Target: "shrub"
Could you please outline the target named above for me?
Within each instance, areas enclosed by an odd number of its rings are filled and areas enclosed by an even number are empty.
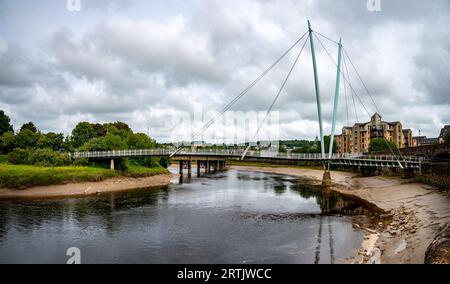
[[[161,166],[156,159],[151,157],[146,157],[148,158],[136,158],[131,160],[131,162],[133,165],[142,166],[149,168],[161,167],[159,166]]]
[[[88,158],[80,158],[76,159],[71,163],[75,166],[88,166],[92,163],[90,163]]]
[[[27,163],[28,165],[47,166],[45,167],[54,166],[63,166],[70,165],[71,161],[69,155],[56,152],[50,149],[38,149],[34,150],[30,150]]]
[[[171,164],[172,162],[170,157],[162,157],[161,159],[160,157],[159,163],[162,167],[167,169]]]
[[[54,166],[61,166],[70,165],[71,163],[70,157],[66,154],[55,152],[50,149],[34,149],[36,150],[29,149],[25,149],[16,148],[12,152],[8,154],[8,161],[13,164],[32,165],[51,167]]]
[[[0,155],[0,163],[4,163],[8,162],[8,155]]]
[[[125,172],[128,170],[128,159],[126,158],[123,158],[119,159],[115,159],[115,169],[118,170]]]
[[[18,165],[19,164],[27,164],[30,150],[20,149],[21,148],[17,148],[8,154],[8,160],[10,163]]]

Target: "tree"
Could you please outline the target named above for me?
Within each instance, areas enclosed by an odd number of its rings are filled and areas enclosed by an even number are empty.
[[[13,127],[10,123],[10,118],[5,114],[3,110],[0,110],[0,136],[9,131],[13,132]]]
[[[145,134],[141,133],[136,133],[138,134],[129,134],[127,140],[128,149],[151,149],[156,147],[156,142],[149,137]]]
[[[89,141],[85,143],[80,147],[79,146],[79,150],[84,151],[98,151],[105,150],[104,148],[103,150],[102,139],[103,141],[102,137],[96,137],[89,140]]]
[[[113,123],[108,123],[103,125],[106,127],[108,135],[109,134],[113,134],[119,136],[120,136],[125,139],[131,134],[133,134],[133,132],[129,126],[125,123],[121,122],[117,122]]]
[[[23,124],[20,130],[20,132],[25,131],[23,130],[28,130],[34,133],[37,133],[38,131],[37,127],[35,126],[33,122],[29,122],[24,124]]]
[[[41,135],[39,138],[38,144],[38,148],[42,148],[40,149],[46,148],[51,149],[54,151],[59,151],[63,149],[64,147],[64,135],[61,133],[57,134],[52,132],[49,132],[49,133]]]
[[[325,137],[324,135],[324,141],[325,153],[329,153],[329,149],[330,139],[331,136],[330,135],[326,135]],[[333,147],[333,153],[336,153],[336,144],[334,140]],[[321,152],[321,144],[319,144],[319,152]]]
[[[119,136],[111,134],[108,134],[108,135],[102,138],[101,145],[104,148],[101,150],[123,150],[127,149],[127,145],[125,141]]]
[[[119,136],[111,134],[106,135],[108,136],[102,137],[95,137],[91,139],[83,145],[80,149],[80,150],[87,151],[94,151],[117,150],[124,150],[128,148],[128,147],[125,141]]]
[[[5,154],[6,154],[12,151],[15,147],[15,137],[13,132],[11,131],[9,131],[5,133],[0,137],[0,153]]]
[[[444,136],[444,140],[446,143],[450,143],[450,131],[448,131]]]
[[[80,147],[91,139],[95,137],[96,135],[94,128],[90,123],[86,122],[81,122],[76,125],[77,126],[73,129],[71,139],[72,145],[75,149]]]
[[[97,123],[96,124],[92,124],[92,126],[95,132],[95,137],[103,137],[107,135],[107,130],[106,125]]]
[[[370,152],[385,151],[392,150],[396,150],[397,148],[397,146],[393,143],[383,138],[373,138],[370,143],[368,151]]]
[[[30,130],[26,129],[24,129],[17,134],[15,138],[15,146],[22,149],[35,148],[37,147],[37,143],[40,137],[40,133],[35,133]]]
[[[133,132],[132,130],[126,123],[118,121],[119,122],[110,123],[107,125],[113,126],[119,130],[132,133]]]

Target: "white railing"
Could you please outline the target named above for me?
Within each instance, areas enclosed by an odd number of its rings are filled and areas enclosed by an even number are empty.
[[[173,149],[138,149],[136,150],[122,150],[102,151],[80,152],[75,152],[71,154],[71,158],[107,158],[130,157],[159,156],[168,156],[173,153]],[[390,162],[413,163],[419,163],[423,161],[423,157],[405,156],[401,157],[390,155],[364,155],[361,153],[348,153],[344,154],[336,153],[332,155],[331,160],[354,160],[378,162]],[[324,159],[320,153],[284,153],[265,151],[249,151],[246,156],[248,158],[264,158],[277,159],[300,160],[329,160],[326,154]],[[240,158],[245,150],[231,150],[201,149],[203,150],[184,149],[174,156],[214,156]]]

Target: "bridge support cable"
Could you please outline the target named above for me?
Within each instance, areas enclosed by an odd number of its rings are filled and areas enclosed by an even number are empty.
[[[381,115],[381,113],[378,107],[373,98],[373,97],[368,89],[356,67],[351,60],[351,59],[348,54],[348,53],[344,47],[344,59],[347,58],[354,70],[366,91],[371,100],[374,105],[377,112]],[[397,155],[392,148],[386,140],[386,145],[395,158],[396,158],[397,162],[402,170],[404,167],[400,161],[401,160],[396,157],[399,156],[402,160],[403,158],[399,149],[397,152],[399,153]]]
[[[309,38],[309,36],[308,36],[305,41],[300,51],[290,69],[279,90],[268,110],[265,116],[259,126],[255,134],[250,142],[254,141],[259,133],[264,124],[269,116],[271,112],[282,92],[294,69],[297,64],[302,53]],[[251,146],[251,145],[249,142],[249,144],[245,150],[241,158],[241,160],[243,160],[247,154]]]
[[[318,113],[319,125],[320,129],[321,149],[322,159],[325,159],[324,136],[323,132],[322,115],[321,109],[320,92],[318,76],[316,59],[314,45],[313,35],[313,31],[311,27],[310,21],[308,19],[308,29],[310,42],[313,67],[315,84],[316,98]]]
[[[347,57],[357,76],[362,84],[364,88],[371,100],[377,112],[380,113],[379,109],[374,99],[367,86],[362,78],[360,74],[350,57],[345,47],[342,47],[343,53],[344,53],[344,57]],[[339,45],[339,42],[336,41],[316,31],[315,30],[315,34],[320,36],[337,45]],[[334,61],[334,60],[332,61],[336,64]]]
[[[353,105],[356,119],[357,123],[359,123],[359,120],[357,112],[355,100],[353,92],[354,91],[350,88],[349,87],[352,98]],[[344,65],[347,76],[348,81],[350,81],[350,76],[348,70],[347,64],[346,62],[345,55],[343,58],[343,65]],[[344,84],[346,87],[347,83],[347,82],[344,77]]]
[[[350,81],[344,75],[344,80],[348,83],[350,88],[354,93],[358,99],[368,116],[370,119],[371,115],[364,103],[360,97],[357,93]],[[331,60],[333,64],[337,67],[337,64],[331,55],[328,50],[323,44],[321,40],[317,37],[316,33],[314,33],[314,34],[316,38],[323,48],[328,56]]]
[[[252,87],[256,85],[262,79],[284,58],[299,44],[308,33],[306,32],[296,41],[272,64],[266,69],[248,86],[240,93],[229,103],[222,110],[222,111],[217,114],[212,118],[197,132],[192,137],[193,140],[200,135],[201,135],[220,117],[228,110],[238,101],[246,94],[250,91]],[[180,145],[170,156],[171,157],[178,153],[182,148]]]
[[[343,79],[344,83],[343,85],[344,87],[344,92],[346,107],[346,113],[347,125],[350,125],[349,118],[348,100],[347,91],[347,87],[345,82]],[[343,77],[344,68],[342,66],[341,76]]]
[[[345,49],[346,48],[343,48],[344,52],[344,63],[346,68],[347,74],[348,77],[349,75],[347,65],[345,60],[346,56],[347,58],[351,64],[369,96],[373,103],[378,113],[380,113],[379,109],[374,100],[368,89],[366,84],[365,84],[355,66],[352,62]],[[349,79],[347,79],[344,75],[344,80],[348,83],[353,95],[353,93],[355,94],[366,112],[370,118],[371,116],[361,99],[354,88],[353,87]],[[335,43],[337,43],[336,42],[327,37],[324,36],[317,32],[314,32],[314,34],[321,45],[324,49],[331,60],[336,67],[338,66],[326,48],[321,41],[317,36],[317,34]],[[390,151],[396,159],[398,164],[399,164],[400,168],[404,168],[397,156],[394,152],[391,146],[387,143],[386,144]],[[399,150],[399,155],[401,158],[401,154]],[[355,115],[356,113],[356,105],[355,107]]]
[[[350,63],[362,84],[367,93],[375,107],[376,111],[381,114],[377,105],[373,97],[362,78],[356,67],[353,63],[346,49],[345,48],[343,49],[344,53],[344,57],[345,55],[348,59]]]
[[[338,109],[339,97],[340,84],[341,72],[341,63],[342,45],[342,41],[341,38],[339,42],[338,57],[337,72],[334,102],[333,113],[332,123],[332,127],[330,139],[329,152],[329,159],[331,160],[333,152],[334,135],[335,131],[336,119]]]

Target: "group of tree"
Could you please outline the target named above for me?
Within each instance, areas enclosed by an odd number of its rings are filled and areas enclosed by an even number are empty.
[[[286,146],[291,148],[295,148],[290,152],[293,153],[321,153],[321,141],[316,138],[317,139],[313,141],[305,140],[298,140],[284,141],[280,142],[280,145]],[[325,153],[328,153],[329,151],[330,135],[326,135],[328,136],[324,136],[324,143]],[[334,143],[333,146],[333,153],[337,152],[336,151],[336,143]]]
[[[371,139],[368,150],[370,151],[368,152],[390,151],[398,150],[396,144],[384,138],[374,138],[372,139]]]
[[[42,164],[59,165],[68,163],[67,159],[61,159],[62,156],[68,157],[67,152],[78,150],[85,151],[117,150],[134,149],[149,149],[156,148],[157,142],[146,135],[142,133],[134,133],[130,127],[124,122],[105,123],[103,124],[97,123],[81,122],[76,125],[69,136],[65,137],[63,133],[43,133],[31,122],[23,124],[19,131],[15,133],[10,122],[10,118],[2,111],[0,111],[0,154],[8,155],[10,162],[21,164]],[[147,166],[156,166],[158,162],[152,159],[139,159],[137,162]],[[168,161],[164,160],[160,163],[167,167]],[[52,152],[55,157],[50,157]]]

